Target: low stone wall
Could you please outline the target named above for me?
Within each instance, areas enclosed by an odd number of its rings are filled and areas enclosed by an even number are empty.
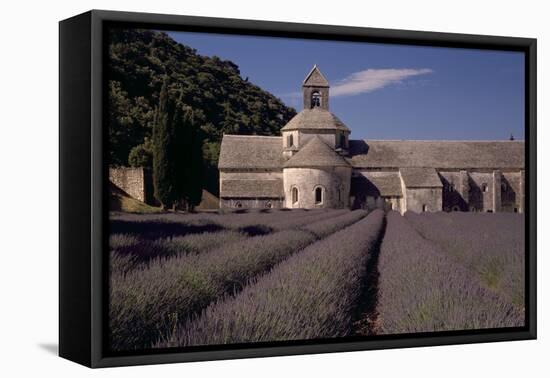
[[[142,202],[151,204],[153,202],[152,195],[152,178],[149,171],[143,168],[110,167],[109,170],[109,180],[118,187],[132,197]]]
[[[221,198],[220,201],[220,208],[233,208],[240,209],[238,208],[249,209],[255,209],[278,208],[283,208],[283,201],[278,199],[272,199],[264,198],[266,199],[254,198]]]

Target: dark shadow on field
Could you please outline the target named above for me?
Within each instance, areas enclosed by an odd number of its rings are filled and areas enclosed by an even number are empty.
[[[172,222],[168,222],[156,220],[146,221],[131,221],[116,219],[110,221],[110,234],[134,234],[146,239],[156,239],[164,237],[184,236],[184,235],[209,232],[216,232],[224,230],[226,229],[220,225],[215,223],[193,224],[189,224]]]
[[[257,236],[270,234],[273,230],[272,228],[265,225],[248,225],[250,226],[240,227],[238,231],[246,234],[249,236]]]
[[[359,336],[366,336],[376,334],[378,315],[377,309],[379,288],[379,278],[380,274],[378,268],[378,264],[381,246],[386,230],[387,220],[385,216],[379,236],[373,247],[370,258],[367,264],[365,277],[361,285],[361,296],[359,299],[359,304],[354,315],[352,335]]]

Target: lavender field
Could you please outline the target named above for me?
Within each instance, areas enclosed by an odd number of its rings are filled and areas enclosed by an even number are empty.
[[[524,320],[523,267],[524,248],[523,217],[517,214],[406,214],[341,210],[284,210],[271,209],[210,212],[190,214],[177,213],[140,215],[119,213],[111,213],[109,304],[109,340],[112,349],[116,351],[169,347],[326,338],[401,333],[522,326]]]

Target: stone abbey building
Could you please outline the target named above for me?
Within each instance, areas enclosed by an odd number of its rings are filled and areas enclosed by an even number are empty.
[[[349,140],[351,130],[329,111],[329,83],[315,65],[303,82],[303,109],[281,129],[282,136],[273,137],[259,136],[223,135],[219,160],[220,182],[220,208],[381,208],[401,211],[428,212],[441,211],[523,212],[525,192],[524,161],[524,141],[416,141],[394,140]]]

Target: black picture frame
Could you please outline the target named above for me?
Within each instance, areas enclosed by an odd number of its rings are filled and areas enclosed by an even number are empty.
[[[60,168],[59,281],[59,356],[90,367],[102,367],[304,354],[471,343],[534,339],[537,333],[536,298],[536,39],[351,27],[214,18],[93,10],[60,22],[59,85]],[[108,352],[105,343],[106,306],[107,288],[105,281],[106,263],[102,253],[106,247],[108,204],[107,181],[108,175],[104,152],[105,138],[103,111],[106,105],[103,76],[105,64],[105,29],[111,24],[124,24],[129,26],[159,29],[248,35],[294,37],[314,39],[377,42],[377,43],[520,51],[525,53],[526,194],[526,324],[523,328],[443,332],[423,334],[391,335],[362,339],[328,340],[312,340],[305,342],[283,342],[196,348],[181,350],[159,350],[116,355]]]

